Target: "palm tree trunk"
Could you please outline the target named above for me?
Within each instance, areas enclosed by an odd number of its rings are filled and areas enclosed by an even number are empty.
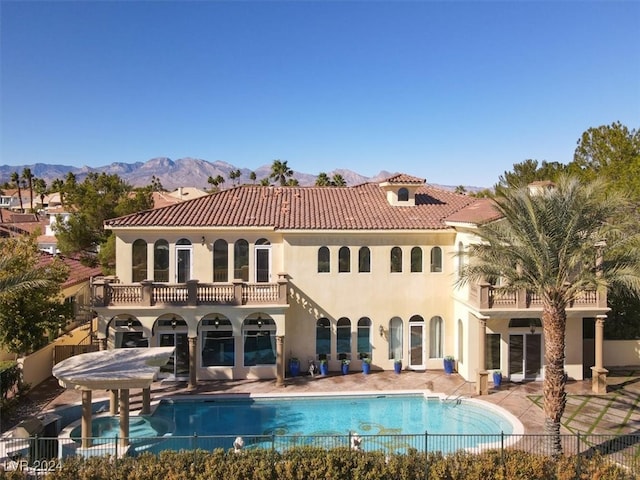
[[[561,426],[561,420],[566,406],[566,377],[564,369],[565,353],[566,307],[561,301],[554,304],[544,304],[542,318],[545,346],[545,371],[543,385],[545,424],[545,433],[549,434],[551,453],[555,455],[562,455],[562,448],[560,432]]]

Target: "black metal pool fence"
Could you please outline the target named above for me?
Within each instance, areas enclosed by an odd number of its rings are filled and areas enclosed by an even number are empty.
[[[131,437],[127,443],[121,438],[92,438],[92,447],[82,449],[80,442],[72,439],[55,437],[0,438],[0,464],[5,470],[30,468],[43,469],[60,465],[66,458],[76,456],[135,456],[144,452],[157,453],[163,450],[200,450],[211,451],[218,448],[241,450],[258,448],[285,451],[295,447],[310,446],[327,449],[343,447],[361,451],[381,451],[387,454],[417,452],[451,454],[461,451],[476,452],[495,450],[502,452],[517,450],[537,455],[548,456],[553,455],[553,437],[549,435],[517,434],[431,434],[427,432],[421,434],[407,434],[369,435],[361,433],[352,433],[345,435],[257,435],[193,436]],[[619,435],[563,434],[561,440],[564,455],[576,456],[578,460],[598,454],[611,462],[625,467],[633,474],[640,476],[640,434]]]

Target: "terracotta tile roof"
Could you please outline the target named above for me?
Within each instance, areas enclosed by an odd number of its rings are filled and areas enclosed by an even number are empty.
[[[447,222],[462,223],[476,224],[478,225],[488,223],[501,217],[501,216],[495,207],[495,200],[488,198],[480,198],[473,203],[452,214],[447,218]]]
[[[0,209],[0,230],[10,236],[15,235],[23,235],[40,231],[40,233],[44,232],[49,221],[45,217],[41,217],[35,214],[31,214],[15,213]]]
[[[392,184],[419,184],[421,185],[425,183],[425,179],[420,178],[401,173],[397,174],[382,181]]]
[[[367,183],[353,187],[268,187],[249,185],[236,187],[200,198],[161,208],[140,212],[106,221],[106,227],[268,227],[276,229],[308,230],[313,229],[323,230],[426,229],[440,229],[449,228],[445,222],[446,218],[463,208],[477,201],[477,199],[426,185],[416,188],[416,206],[391,206],[388,202],[384,191],[377,183]]]
[[[53,260],[55,258],[61,259],[69,268],[69,276],[66,281],[62,284],[62,288],[67,288],[74,285],[87,281],[92,277],[102,275],[101,269],[96,267],[89,267],[82,264],[79,260],[59,255],[54,255],[44,252],[40,252],[40,259],[37,266],[40,267],[50,264]]]

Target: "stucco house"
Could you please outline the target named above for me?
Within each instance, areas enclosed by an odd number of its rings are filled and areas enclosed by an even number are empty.
[[[463,251],[477,239],[474,233],[480,223],[498,220],[490,202],[429,186],[424,180],[400,173],[380,182],[348,187],[286,187],[240,186],[185,202],[109,220],[105,224],[116,236],[116,276],[93,281],[94,307],[99,319],[98,333],[104,348],[176,346],[176,353],[162,373],[167,378],[185,379],[193,386],[200,379],[232,379],[273,378],[282,383],[289,358],[299,358],[305,371],[309,362],[328,361],[330,370],[337,371],[343,358],[351,361],[351,370],[358,370],[364,356],[370,358],[373,369],[391,370],[397,358],[406,370],[442,369],[444,356],[454,356],[459,374],[471,381],[482,380],[481,372],[500,369],[510,379],[543,379],[544,367],[540,301],[527,291],[498,297],[490,284],[457,285]],[[582,340],[593,332],[594,319],[606,315],[606,292],[588,292],[568,310],[566,368],[569,378],[581,379],[593,364],[593,344]]]

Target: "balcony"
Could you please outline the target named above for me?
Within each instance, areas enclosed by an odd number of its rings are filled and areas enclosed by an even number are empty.
[[[286,274],[278,274],[278,283],[249,283],[234,279],[233,283],[219,284],[201,283],[197,280],[190,280],[183,284],[177,284],[159,283],[148,280],[132,284],[122,284],[114,277],[103,277],[92,281],[92,293],[95,307],[130,306],[187,306],[210,305],[263,305],[268,304],[287,305],[287,286],[288,282]]]
[[[537,294],[524,290],[520,290],[513,292],[499,292],[490,284],[470,285],[469,296],[469,303],[480,310],[511,310],[542,309],[542,301]],[[584,290],[569,306],[569,308],[591,308],[596,309],[607,308],[607,302],[606,291],[594,290]]]

